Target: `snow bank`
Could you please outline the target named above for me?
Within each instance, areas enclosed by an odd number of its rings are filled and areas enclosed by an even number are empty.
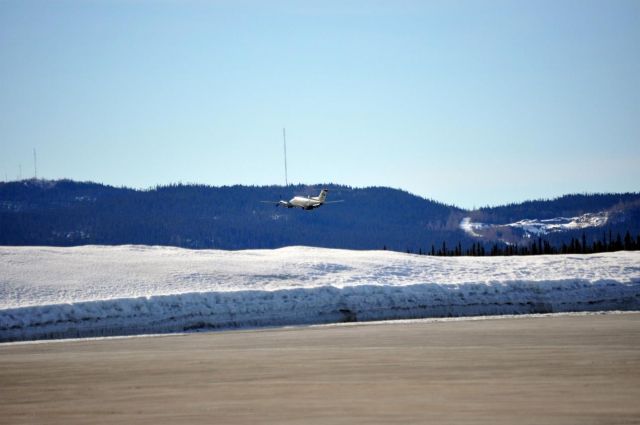
[[[295,247],[276,250],[244,251],[195,251],[162,247],[91,247],[69,248],[0,247],[0,341],[173,332],[194,330],[436,317],[612,310],[640,310],[640,251],[590,255],[482,258],[435,258],[380,251],[353,251]]]

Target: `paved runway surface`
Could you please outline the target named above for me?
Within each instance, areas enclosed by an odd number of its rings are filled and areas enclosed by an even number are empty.
[[[154,423],[279,424],[430,423],[449,424],[640,424],[640,313],[624,314],[515,318],[438,322],[395,323],[194,334],[132,338],[0,345],[0,423],[95,424]]]

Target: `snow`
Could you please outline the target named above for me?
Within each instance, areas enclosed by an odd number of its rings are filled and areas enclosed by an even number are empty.
[[[577,230],[592,227],[600,227],[606,224],[608,220],[608,213],[604,211],[596,213],[588,213],[575,217],[558,217],[550,219],[524,219],[513,223],[503,224],[488,224],[477,222],[472,222],[470,217],[466,217],[461,220],[459,227],[469,235],[475,237],[482,237],[475,230],[486,228],[507,226],[522,229],[527,236],[538,236],[545,235],[549,233],[572,230]]]
[[[0,341],[177,332],[193,330],[416,318],[616,310],[640,310],[640,252],[621,252],[601,254],[516,257],[430,257],[383,251],[356,251],[300,247],[291,247],[274,250],[223,251],[151,246],[83,246],[68,248],[40,247],[0,247]]]
[[[471,217],[465,217],[460,221],[459,227],[469,235],[475,237],[481,237],[482,235],[476,232],[475,229],[481,229],[488,226],[486,224],[480,223],[476,223],[471,221]]]
[[[527,233],[535,235],[544,235],[553,232],[582,229],[590,227],[596,227],[603,226],[608,221],[608,216],[605,211],[600,213],[590,213],[575,217],[568,218],[562,217],[544,220],[532,219],[521,220],[517,222],[508,224],[508,226],[521,228]]]

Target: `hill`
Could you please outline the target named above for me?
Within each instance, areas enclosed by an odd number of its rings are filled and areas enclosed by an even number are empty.
[[[168,185],[146,190],[113,187],[96,183],[65,180],[51,181],[33,179],[0,184],[0,245],[52,245],[56,246],[136,244],[228,249],[273,248],[295,245],[355,249],[388,249],[400,251],[425,252],[433,247],[460,245],[465,248],[478,241],[484,244],[524,241],[536,235],[510,224],[525,219],[547,220],[556,217],[575,217],[585,214],[606,214],[604,222],[573,228],[569,226],[558,232],[547,232],[555,242],[578,238],[585,232],[588,238],[600,238],[604,230],[624,234],[628,229],[635,236],[640,230],[640,193],[617,194],[570,195],[552,200],[541,200],[471,211],[416,196],[402,190],[380,187],[357,188],[333,184],[306,186],[242,186]],[[279,208],[259,202],[263,200],[276,200],[294,195],[316,195],[320,187],[329,188],[331,201],[341,199],[345,202],[309,211]],[[460,226],[466,218],[469,226]]]

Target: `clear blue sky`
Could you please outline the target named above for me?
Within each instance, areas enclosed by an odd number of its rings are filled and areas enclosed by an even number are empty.
[[[415,194],[468,207],[580,192],[640,190],[640,0],[434,1],[148,1],[144,0],[0,1],[0,178],[16,179],[20,163],[23,177],[33,177],[33,148],[37,148],[39,177],[69,178],[142,188],[179,181],[219,185],[242,184],[283,184],[282,127],[287,127],[290,182],[308,184],[330,182],[359,186],[381,185],[405,189]]]

